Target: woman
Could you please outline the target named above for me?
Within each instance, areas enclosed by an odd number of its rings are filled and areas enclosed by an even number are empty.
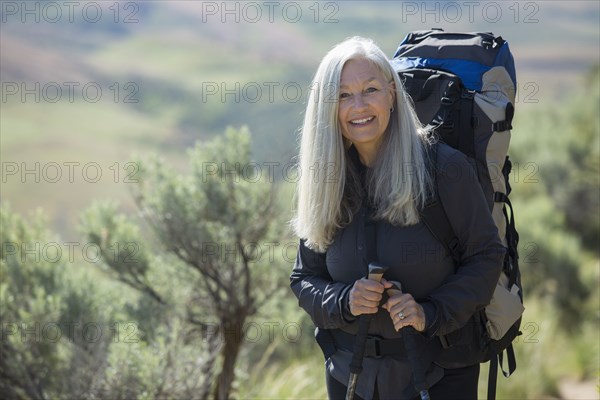
[[[466,158],[460,153],[444,145],[437,145],[437,175],[434,181],[427,167],[429,148],[433,145],[419,123],[399,79],[383,53],[371,40],[353,37],[337,45],[324,57],[317,70],[302,129],[297,211],[293,224],[300,241],[298,256],[291,277],[291,288],[317,327],[333,341],[334,347],[326,350],[326,383],[330,398],[344,398],[348,380],[353,340],[358,328],[358,316],[375,313],[368,332],[383,350],[365,356],[356,391],[359,398],[415,398],[417,394],[411,382],[413,370],[401,344],[402,328],[412,326],[418,332],[421,360],[426,360],[426,380],[432,398],[477,398],[478,364],[456,369],[445,369],[431,362],[440,348],[439,338],[466,324],[473,314],[489,303],[500,273],[504,251],[477,180]],[[459,239],[460,262],[457,266],[420,220],[419,213],[435,189]],[[368,263],[375,260],[389,267],[380,283],[366,279]],[[404,292],[391,296],[380,306],[385,291],[393,286],[391,281],[400,282]],[[320,343],[324,348],[328,338],[321,338]]]

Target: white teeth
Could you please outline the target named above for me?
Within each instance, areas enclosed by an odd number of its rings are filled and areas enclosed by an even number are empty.
[[[354,120],[350,121],[351,123],[356,124],[363,124],[372,120],[375,117],[370,117],[366,118],[358,120]]]

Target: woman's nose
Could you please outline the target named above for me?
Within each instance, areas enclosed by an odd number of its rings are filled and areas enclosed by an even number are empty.
[[[357,94],[353,96],[353,106],[358,109],[363,108],[366,106],[366,103],[364,99],[362,94]]]

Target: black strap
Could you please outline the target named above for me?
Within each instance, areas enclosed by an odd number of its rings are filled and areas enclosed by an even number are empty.
[[[475,92],[464,89],[461,92],[460,114],[459,125],[456,131],[458,136],[460,136],[458,149],[468,156],[474,159],[476,158],[475,147],[475,137],[473,117],[473,108]]]
[[[515,371],[516,367],[516,360],[512,343],[506,348],[508,367],[508,371],[505,371],[503,365],[503,352],[498,353],[493,355],[490,360],[489,374],[488,379],[488,385],[487,400],[495,400],[497,384],[498,365],[502,371],[504,376],[508,377]]]
[[[517,281],[519,274],[518,256],[517,249],[519,238],[514,223],[514,221],[512,205],[508,202],[509,207],[511,211],[511,218],[506,230],[506,239],[508,244],[508,248],[507,253],[510,258],[511,263],[510,266],[508,287],[511,288],[513,284],[518,283]],[[506,206],[503,210],[506,217]]]
[[[437,146],[433,145],[430,149],[427,156],[429,173],[436,187],[430,195],[430,200],[420,212],[421,219],[433,235],[444,247],[447,253],[453,260],[456,267],[460,261],[459,242],[440,200],[437,188]]]
[[[425,207],[421,212],[421,217],[423,222],[438,241],[443,244],[448,255],[452,257],[455,266],[460,262],[459,246],[459,242],[451,226],[446,213],[440,201],[436,200]]]
[[[512,128],[512,120],[514,116],[514,106],[509,101],[505,109],[505,120],[499,121],[492,124],[493,131],[497,132],[501,132],[513,129]]]
[[[511,122],[504,120],[500,121],[498,121],[492,124],[492,128],[494,132],[502,132],[513,129],[512,128]]]
[[[490,360],[488,383],[487,400],[495,400],[496,392],[497,381],[498,365],[498,355],[494,354]]]
[[[516,358],[514,353],[514,349],[511,342],[511,344],[505,349],[507,355],[508,371],[505,371],[503,365],[503,354],[502,352],[498,354],[500,367],[505,377],[509,377],[516,369]]]
[[[403,338],[385,339],[368,336],[365,344],[364,353],[364,357],[370,357],[377,358],[390,355],[406,355]],[[346,332],[339,329],[336,329],[331,331],[335,344],[336,348],[348,351],[353,351],[353,347],[356,339],[355,335]]]
[[[507,155],[502,171],[506,188],[506,194],[499,192],[494,193],[494,201],[504,203],[503,212],[506,223],[506,231],[505,236],[507,244],[507,251],[504,263],[504,271],[509,279],[509,289],[515,283],[520,286],[519,278],[518,249],[519,236],[514,221],[514,212],[511,201],[508,196],[512,190],[510,185],[509,176],[512,169],[512,163]],[[510,103],[507,105],[507,118],[512,116],[514,109]],[[510,209],[510,216],[507,214]]]
[[[515,226],[513,208],[508,196],[500,192],[495,192],[494,200],[497,202],[502,202],[506,204],[503,208],[503,212],[506,222],[506,234],[505,234],[507,245],[507,251],[504,264],[504,271],[509,278],[508,287],[511,288],[513,284],[518,283],[517,281],[519,274],[518,255],[517,251],[519,239],[519,236]],[[510,217],[508,214],[507,208],[510,209]]]
[[[456,129],[456,124],[461,123],[460,114],[463,107],[462,101],[462,91],[460,83],[457,81],[449,80],[443,88],[443,93],[439,100],[439,107],[436,113],[427,126],[426,129],[434,134],[438,138],[447,144],[454,148],[459,148],[460,142],[459,133],[461,133],[460,129]]]
[[[506,186],[506,196],[510,195],[512,188],[511,188],[509,176],[512,170],[512,163],[508,155],[505,157],[505,161],[502,169],[502,173],[504,177],[504,181]]]
[[[440,104],[439,108],[431,122],[427,125],[427,129],[435,134],[440,140],[470,157],[475,159],[475,132],[474,128],[476,123],[473,118],[474,91],[468,90],[460,86],[459,82],[449,81],[440,100]]]

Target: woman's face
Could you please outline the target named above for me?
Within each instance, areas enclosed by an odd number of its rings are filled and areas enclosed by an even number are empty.
[[[340,82],[340,92],[338,118],[343,136],[359,147],[366,146],[378,146],[389,123],[390,113],[395,97],[394,84],[387,82],[379,69],[372,63],[365,59],[354,59],[347,61],[342,70]]]

